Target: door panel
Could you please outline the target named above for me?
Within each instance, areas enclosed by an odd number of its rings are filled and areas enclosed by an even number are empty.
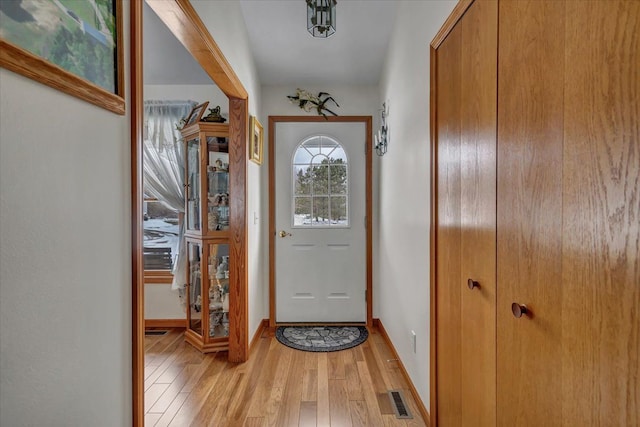
[[[566,74],[571,76],[565,87],[565,123],[563,160],[564,178],[563,194],[564,200],[562,263],[562,334],[563,422],[568,425],[640,426],[640,319],[640,80],[638,72],[640,61],[640,1],[603,1],[599,2],[568,2],[566,6]]]
[[[495,360],[496,239],[496,103],[497,5],[496,1],[483,1],[472,4],[438,49],[437,68],[437,102],[437,167],[438,207],[436,276],[437,356],[437,423],[441,426],[495,426],[496,419],[495,392]],[[468,289],[468,279],[478,282],[479,286]]]
[[[560,353],[562,312],[561,308],[562,164],[564,62],[557,58],[563,58],[564,2],[532,0],[500,3],[498,155],[498,236],[497,243],[499,288],[497,310],[498,324],[497,349],[498,425],[548,425],[550,420],[561,420]],[[526,305],[532,315],[515,318],[510,305],[515,302]]]
[[[462,121],[461,146],[461,252],[462,259],[461,306],[462,323],[461,342],[461,376],[465,380],[461,390],[462,426],[494,426],[496,419],[495,389],[496,361],[496,203],[496,161],[497,19],[497,1],[477,1],[468,9],[462,21],[462,46],[461,117]],[[478,282],[479,286],[471,289],[467,286],[468,278]]]
[[[457,25],[449,34],[438,49],[437,58],[437,189],[438,193],[436,235],[436,314],[437,318],[436,341],[436,382],[437,410],[438,426],[461,426],[461,334],[461,310],[460,293],[463,289],[461,273],[460,170],[461,96],[460,92],[461,72],[461,25]]]
[[[360,122],[349,123],[323,122],[281,122],[276,124],[275,161],[275,223],[277,232],[275,248],[276,322],[366,322],[366,304],[365,300],[366,278],[365,174],[366,170],[365,157],[366,125]],[[294,177],[292,162],[296,148],[305,140],[316,135],[324,135],[340,143],[347,156],[348,191],[348,202],[346,206],[350,223],[336,227],[323,225],[308,226],[308,222],[318,224],[317,215],[297,215],[294,221],[293,212],[294,206],[293,193],[306,184]],[[328,186],[315,181],[311,186],[315,189]],[[311,209],[309,202],[302,200],[308,205],[303,209]],[[285,231],[284,237],[280,237],[279,231]]]

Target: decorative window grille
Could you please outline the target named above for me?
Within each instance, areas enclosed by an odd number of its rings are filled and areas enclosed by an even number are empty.
[[[292,222],[294,227],[349,227],[348,160],[345,150],[337,140],[327,136],[318,135],[306,139],[299,145],[294,154],[292,164],[293,199],[292,204],[293,218]]]

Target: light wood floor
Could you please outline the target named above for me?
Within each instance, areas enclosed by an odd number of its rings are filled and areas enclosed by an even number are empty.
[[[280,344],[270,332],[265,332],[252,350],[249,361],[242,364],[228,363],[226,352],[203,355],[184,341],[184,330],[172,329],[165,336],[146,336],[145,341],[145,426],[245,426],[250,427],[323,426],[425,426],[396,361],[392,361],[392,353],[377,330],[373,329],[365,343],[353,349],[328,353],[313,353],[294,350]],[[386,393],[390,389],[402,389],[408,406],[415,419],[409,420],[396,419]]]

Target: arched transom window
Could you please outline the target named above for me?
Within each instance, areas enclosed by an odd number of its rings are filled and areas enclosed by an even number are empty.
[[[348,165],[346,152],[340,143],[331,137],[318,135],[305,139],[298,147],[294,153],[292,165],[293,175],[293,227],[349,227],[348,194]]]

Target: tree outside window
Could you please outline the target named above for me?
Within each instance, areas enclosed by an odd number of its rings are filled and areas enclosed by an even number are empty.
[[[304,141],[296,151],[293,161],[294,204],[294,226],[303,227],[307,226],[338,227],[344,227],[349,225],[348,209],[348,169],[346,153],[340,144],[334,139],[324,136],[315,136]]]

